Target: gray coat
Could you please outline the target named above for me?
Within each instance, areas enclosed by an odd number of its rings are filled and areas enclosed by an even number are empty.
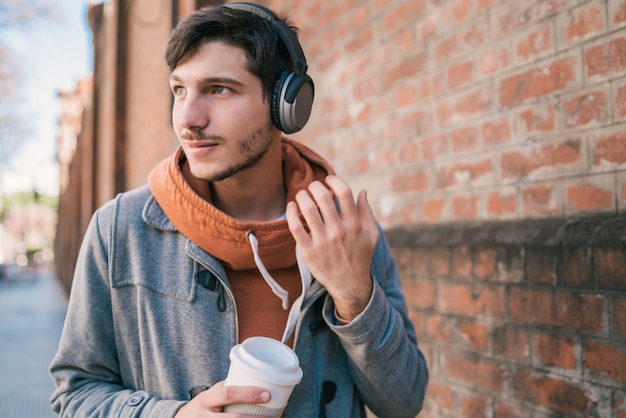
[[[222,264],[176,230],[146,187],[120,195],[95,213],[85,236],[76,268],[66,320],[58,351],[49,369],[57,387],[51,398],[51,408],[62,417],[172,417],[189,398],[190,388],[208,386],[225,379],[229,365],[228,354],[238,339],[236,306]],[[351,324],[342,326],[333,321],[333,302],[323,287],[315,280],[307,293],[295,331],[294,349],[299,357],[304,376],[293,392],[285,413],[286,417],[365,417],[363,403],[380,417],[414,417],[421,408],[428,378],[427,365],[417,346],[415,331],[408,317],[396,268],[385,240],[381,234],[371,270],[375,285],[369,305]]]

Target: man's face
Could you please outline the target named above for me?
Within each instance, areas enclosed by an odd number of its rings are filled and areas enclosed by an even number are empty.
[[[269,103],[264,99],[261,81],[246,69],[247,60],[243,49],[218,42],[208,42],[199,48],[197,53],[180,61],[170,76],[170,86],[174,96],[173,114],[173,126],[189,162],[192,174],[199,179],[210,181],[217,181],[225,179],[255,165],[265,154],[272,140],[278,131],[273,128],[269,114]]]

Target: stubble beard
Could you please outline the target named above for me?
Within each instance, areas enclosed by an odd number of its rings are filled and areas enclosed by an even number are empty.
[[[252,131],[245,137],[237,141],[237,145],[240,153],[241,159],[225,169],[210,176],[205,176],[199,177],[194,174],[195,177],[201,180],[211,182],[219,182],[231,177],[254,166],[265,156],[269,149],[272,141],[272,122],[268,121],[265,125],[258,128]],[[223,140],[222,137],[217,139]]]

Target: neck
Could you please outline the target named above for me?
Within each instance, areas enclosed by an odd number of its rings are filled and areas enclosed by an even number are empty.
[[[254,167],[222,181],[210,183],[212,204],[216,207],[233,218],[245,221],[269,221],[276,220],[284,214],[286,206],[286,192],[282,169],[282,154],[281,143],[280,139],[273,143],[267,153]]]

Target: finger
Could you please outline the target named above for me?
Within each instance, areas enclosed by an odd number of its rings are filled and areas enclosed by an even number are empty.
[[[357,200],[357,210],[361,224],[366,231],[369,237],[372,242],[377,242],[380,233],[370,205],[367,199],[367,192],[364,190],[359,193]]]
[[[310,231],[319,231],[323,226],[323,220],[316,202],[311,196],[307,190],[301,190],[296,194],[295,199],[302,215]]]
[[[217,384],[197,396],[198,400],[202,402],[209,409],[216,411],[221,411],[223,406],[238,403],[267,403],[271,398],[270,392],[260,387],[248,386],[225,386],[223,383]]]
[[[339,205],[340,217],[348,224],[359,219],[352,190],[344,181],[337,176],[331,176],[326,177],[326,183],[328,184],[335,196]]]
[[[321,216],[322,221],[325,226],[340,221],[340,216],[331,190],[330,190],[320,182],[316,181],[316,182],[311,183],[308,189],[311,196],[314,201]]]
[[[300,245],[306,245],[310,244],[310,237],[305,226],[300,218],[300,214],[298,210],[298,206],[296,202],[290,201],[287,205],[286,212],[286,216],[288,224],[288,227],[296,242]]]

